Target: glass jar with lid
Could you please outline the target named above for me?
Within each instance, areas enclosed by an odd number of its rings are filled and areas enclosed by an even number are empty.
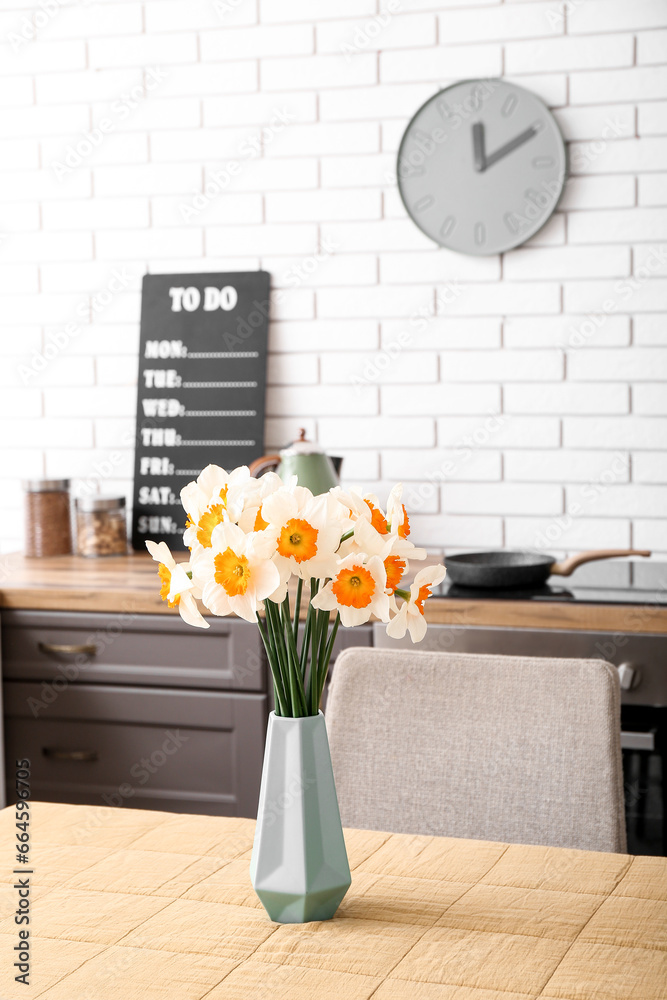
[[[30,479],[23,482],[25,493],[25,554],[29,557],[45,557],[68,554],[72,551],[70,479]]]
[[[77,498],[75,503],[76,517],[77,551],[80,555],[93,557],[126,554],[127,546],[126,500],[124,496],[110,496],[92,495]]]

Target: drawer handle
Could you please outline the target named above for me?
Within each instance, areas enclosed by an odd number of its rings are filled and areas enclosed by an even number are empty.
[[[43,747],[42,754],[46,757],[55,760],[64,760],[71,761],[92,762],[99,760],[98,752],[93,750],[69,750],[47,747]]]
[[[91,643],[85,644],[58,644],[39,641],[38,648],[41,652],[48,654],[85,654],[91,656],[95,656],[98,650],[96,645]]]

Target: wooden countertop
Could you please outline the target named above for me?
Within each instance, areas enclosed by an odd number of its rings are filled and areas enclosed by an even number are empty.
[[[147,554],[139,553],[95,559],[71,555],[31,560],[17,552],[0,558],[0,609],[58,610],[107,613],[124,611],[142,614],[177,614],[160,599],[156,564]],[[516,601],[485,599],[431,598],[427,604],[427,620],[434,624],[577,630],[598,630],[619,633],[667,633],[667,608],[653,604],[633,605]]]

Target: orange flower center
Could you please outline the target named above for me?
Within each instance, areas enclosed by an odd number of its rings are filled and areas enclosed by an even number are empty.
[[[375,582],[370,572],[361,565],[355,565],[340,571],[333,583],[332,590],[338,603],[345,606],[350,606],[358,609],[367,607],[371,602],[375,589]]]
[[[261,531],[269,526],[269,522],[265,521],[262,515],[262,506],[260,505],[257,512],[253,528],[254,531]]]
[[[380,510],[373,505],[370,501],[366,500],[365,501],[371,512],[371,525],[381,534],[388,533],[389,529],[386,519]]]
[[[224,520],[224,505],[220,504],[211,507],[202,515],[198,523],[197,539],[203,547],[212,547],[211,536],[212,532],[215,527]]]
[[[163,601],[167,601],[169,608],[176,607],[180,601],[180,594],[175,596],[173,601],[169,601],[168,597],[171,584],[171,573],[165,564],[160,563],[158,567],[158,575],[161,581],[160,596]]]
[[[229,597],[244,595],[248,586],[251,574],[250,568],[246,557],[237,555],[229,546],[224,552],[217,554],[214,558],[215,571],[214,576],[215,582],[221,585]]]
[[[403,520],[398,529],[398,536],[405,538],[410,534],[410,527],[408,515],[406,510],[405,505],[402,505],[403,516]]]
[[[418,595],[414,603],[422,615],[424,615],[424,601],[431,596],[431,588],[427,584],[419,588]]]
[[[313,558],[317,552],[317,544],[318,530],[304,519],[292,518],[282,528],[278,539],[277,550],[279,554],[285,557],[293,557],[297,563]]]
[[[398,586],[406,569],[406,563],[398,555],[390,555],[384,561],[387,578],[387,589],[393,593]]]

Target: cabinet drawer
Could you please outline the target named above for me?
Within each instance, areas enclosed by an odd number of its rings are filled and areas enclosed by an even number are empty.
[[[31,760],[31,788],[34,799],[254,817],[256,813],[265,733],[267,695],[113,687],[79,684],[63,690],[52,704],[41,710],[42,684],[10,681],[4,684],[5,710],[5,743],[9,762],[26,757]],[[13,789],[8,771],[8,793],[12,802]]]
[[[266,690],[266,675],[261,641],[256,626],[238,619],[211,619],[210,630],[194,629],[176,616],[17,611],[7,611],[2,614],[2,657],[4,677],[25,680],[51,680],[62,676],[70,683],[110,683],[259,691]]]

